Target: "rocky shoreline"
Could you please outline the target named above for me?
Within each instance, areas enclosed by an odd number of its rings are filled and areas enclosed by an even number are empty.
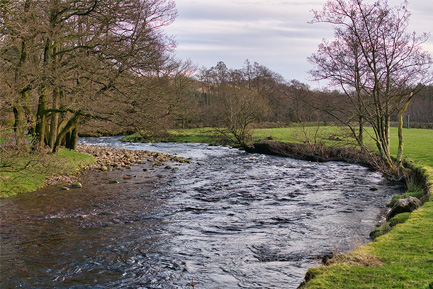
[[[88,170],[110,171],[119,170],[121,171],[131,169],[134,164],[148,164],[153,167],[161,166],[166,162],[189,163],[190,161],[184,158],[176,156],[154,152],[138,150],[132,150],[116,148],[96,146],[77,146],[76,151],[85,154],[92,156],[96,159],[95,163],[87,166],[82,169],[83,171]],[[54,176],[47,180],[47,185],[60,185],[58,184],[70,185],[78,182],[80,173],[73,175],[66,175]]]

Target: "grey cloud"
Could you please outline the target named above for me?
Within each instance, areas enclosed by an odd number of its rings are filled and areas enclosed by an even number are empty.
[[[199,0],[176,0],[180,17],[167,29],[167,33],[175,36],[178,42],[177,57],[190,59],[199,65],[209,67],[214,65],[219,61],[224,61],[230,68],[240,68],[245,60],[256,61],[283,75],[287,79],[297,79],[304,82],[308,81],[307,71],[311,68],[306,58],[314,53],[323,38],[333,39],[332,26],[324,24],[307,24],[312,18],[311,9],[320,10],[326,0],[222,0],[215,1]],[[412,21],[416,24],[410,27],[418,32],[431,31],[433,26],[431,15],[432,4],[422,0],[413,0],[409,4],[409,10],[413,9]],[[390,0],[390,6],[402,2]],[[433,39],[425,47],[433,48]]]

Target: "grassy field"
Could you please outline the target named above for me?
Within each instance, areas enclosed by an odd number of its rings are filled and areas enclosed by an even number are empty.
[[[404,139],[404,157],[411,160],[427,166],[433,167],[433,130],[425,129],[403,129]],[[297,127],[295,128],[259,129],[254,132],[254,139],[264,139],[267,137],[271,137],[275,140],[286,142],[298,142],[305,141],[304,132],[302,128]],[[318,128],[310,127],[305,128],[306,132],[310,139],[314,141],[314,137],[317,130],[317,141],[322,141],[328,145],[339,145],[344,144],[344,139],[340,139],[342,135],[346,135],[347,131],[343,128],[331,127],[322,127]],[[397,154],[398,142],[397,128],[393,127],[390,130],[391,153],[395,156]],[[374,142],[368,135],[373,133],[372,129],[367,128],[365,142],[374,150]],[[340,141],[334,141],[339,137]]]
[[[16,153],[12,152],[7,154],[2,150],[2,166],[0,169],[0,197],[5,197],[14,195],[19,193],[35,191],[39,188],[44,186],[47,178],[55,175],[72,174],[76,173],[79,169],[95,161],[93,157],[65,149],[61,149],[57,155],[38,155],[18,152]]]
[[[324,142],[326,145],[335,146],[345,145],[351,141],[343,136],[348,134],[347,129],[333,126],[323,126],[321,127],[299,127],[260,129],[254,130],[253,138],[256,140],[271,138],[276,141],[287,142],[304,142],[307,135],[311,142]],[[427,166],[433,167],[433,130],[425,129],[404,129],[404,157]],[[172,136],[170,141],[179,142],[188,142],[211,143],[216,141],[217,137],[213,129],[209,128],[199,128],[195,129],[181,129],[169,131]],[[397,132],[397,128],[392,127],[390,131],[391,153],[395,156],[397,152],[398,139]],[[365,141],[371,149],[375,149],[374,142],[368,135],[374,132],[367,127]],[[131,141],[139,135],[135,134],[124,138],[125,141]]]

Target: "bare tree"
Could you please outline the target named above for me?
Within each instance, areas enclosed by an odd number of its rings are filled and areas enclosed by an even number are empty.
[[[2,1],[1,11],[2,24],[0,24],[2,57],[0,61],[2,71],[8,84],[7,103],[15,109],[15,128],[23,135],[25,116],[25,104],[38,103],[32,114],[36,115],[36,123],[34,127],[34,149],[48,145],[54,152],[62,143],[70,148],[74,147],[79,125],[88,118],[110,119],[114,117],[121,106],[109,105],[113,103],[128,103],[132,91],[139,95],[145,90],[149,79],[153,79],[170,59],[168,54],[174,46],[173,40],[166,36],[161,28],[172,23],[176,16],[174,0],[130,0],[124,1],[106,0],[59,0],[39,1],[27,0],[25,1]]]
[[[216,66],[209,69],[203,69],[200,73],[199,78],[202,86],[201,93],[204,97],[204,102],[202,108],[207,117],[211,119],[211,125],[218,128],[218,132],[223,136],[226,141],[230,141],[234,139],[236,144],[245,147],[250,146],[252,142],[253,123],[263,120],[269,110],[269,102],[263,87],[266,81],[258,78],[258,69],[253,68],[247,60],[243,69],[229,69],[223,62],[219,62]],[[254,67],[260,66],[256,62]]]
[[[232,135],[235,139],[237,144],[243,147],[248,147],[252,145],[253,141],[252,135],[253,131],[252,124],[260,120],[267,112],[269,107],[266,99],[255,91],[242,86],[238,86],[227,84],[219,87],[219,96],[217,100],[217,105],[214,110],[215,116],[218,120],[217,122],[219,125],[218,132],[222,134],[227,140],[230,140]]]
[[[162,67],[158,69],[159,73],[152,76],[141,77],[130,75],[128,79],[134,79],[134,84],[122,90],[121,94],[129,96],[125,99],[123,99],[115,105],[122,107],[117,113],[117,117],[114,122],[124,127],[129,127],[134,129],[134,131],[140,132],[143,138],[150,139],[157,137],[168,136],[167,129],[172,128],[173,124],[176,120],[187,121],[194,110],[194,105],[193,96],[195,88],[195,81],[192,76],[196,68],[188,61],[184,62],[176,60],[170,60]]]
[[[389,132],[391,116],[396,114],[403,115],[414,95],[426,84],[432,81],[432,75],[429,70],[433,62],[432,57],[426,52],[422,50],[421,46],[429,37],[425,33],[420,36],[407,32],[410,17],[410,13],[407,9],[407,0],[397,7],[390,7],[386,0],[378,0],[370,4],[363,0],[338,0],[326,2],[321,12],[314,11],[313,23],[329,23],[334,26],[335,40],[331,42],[324,41],[316,54],[309,58],[316,66],[311,75],[318,79],[328,79],[331,85],[338,85],[343,91],[352,104],[353,115],[358,117],[361,125],[364,119],[373,127],[375,142],[381,156],[387,163],[389,167],[393,168],[393,162],[390,151]],[[399,152],[397,156],[397,163],[401,166],[403,147],[403,136],[401,126],[399,132]]]

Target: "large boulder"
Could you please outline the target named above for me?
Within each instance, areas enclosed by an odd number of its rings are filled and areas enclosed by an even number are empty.
[[[397,200],[391,210],[387,215],[387,220],[389,220],[396,215],[402,213],[407,212],[411,212],[417,209],[422,205],[421,201],[418,198],[410,196],[409,197],[402,199]]]

